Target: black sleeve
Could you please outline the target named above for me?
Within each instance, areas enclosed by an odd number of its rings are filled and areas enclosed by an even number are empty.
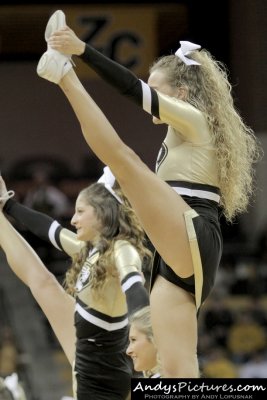
[[[128,309],[128,313],[129,315],[133,314],[137,310],[149,305],[149,295],[147,290],[144,286],[142,282],[142,278],[140,274],[136,272],[132,272],[125,277],[121,283],[122,289],[124,291],[126,298]]]
[[[88,65],[102,78],[121,93],[132,100],[146,111],[159,118],[159,110],[158,99],[156,91],[148,86],[148,85],[136,77],[131,71],[102,54],[91,46],[86,43],[85,52],[79,57]]]
[[[4,212],[13,218],[18,222],[24,226],[35,235],[41,239],[50,242],[57,248],[60,250],[63,250],[59,239],[59,234],[62,228],[60,224],[49,216],[31,209],[17,202],[13,199],[9,199],[5,204],[4,209],[3,207]]]

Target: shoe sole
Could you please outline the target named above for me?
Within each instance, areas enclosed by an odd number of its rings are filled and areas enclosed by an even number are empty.
[[[57,78],[52,80],[52,74],[50,73],[51,69],[53,72],[53,64],[56,64],[56,68],[55,68],[57,71],[57,63],[54,59],[54,58],[49,57],[48,54],[44,53],[40,59],[37,66],[37,74],[41,77],[50,81],[57,83]]]
[[[47,41],[54,32],[66,26],[66,20],[65,15],[62,10],[58,10],[54,13],[53,13],[51,17],[50,17],[46,26],[45,33],[45,40]]]

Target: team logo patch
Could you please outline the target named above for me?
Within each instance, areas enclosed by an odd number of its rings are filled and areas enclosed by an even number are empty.
[[[75,288],[76,288],[77,292],[79,292],[87,285],[88,285],[90,277],[90,272],[92,267],[95,263],[99,257],[99,253],[98,252],[87,258],[82,268],[77,280]]]

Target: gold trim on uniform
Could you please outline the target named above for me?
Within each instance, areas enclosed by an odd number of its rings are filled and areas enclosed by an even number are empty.
[[[195,285],[195,297],[196,305],[197,311],[201,304],[202,293],[203,287],[203,270],[198,243],[195,228],[193,222],[193,218],[199,216],[195,210],[192,209],[185,212],[184,213],[185,220],[187,232],[189,240],[193,264],[194,271]]]
[[[85,242],[81,241],[77,239],[77,235],[73,232],[65,228],[63,228],[60,233],[59,239],[63,249],[69,256],[72,256],[80,252],[85,245],[86,245]]]

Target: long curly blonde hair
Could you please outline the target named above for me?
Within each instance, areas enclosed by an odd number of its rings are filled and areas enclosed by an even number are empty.
[[[97,247],[100,255],[97,261],[93,266],[90,272],[90,286],[97,293],[103,286],[108,275],[118,276],[113,257],[113,253],[115,241],[120,240],[126,240],[132,244],[137,250],[142,261],[150,262],[151,257],[151,253],[148,248],[146,242],[147,239],[136,215],[130,205],[127,199],[123,194],[118,186],[115,191],[123,201],[122,205],[101,183],[94,183],[80,192],[79,196],[83,196],[87,204],[93,207],[101,226],[101,235]],[[93,247],[93,243],[87,242],[79,254],[73,258],[72,265],[66,274],[64,285],[67,292],[74,296],[76,292],[75,288],[78,276],[85,262],[89,252]]]
[[[235,106],[232,94],[232,86],[228,78],[227,66],[216,60],[207,50],[194,51],[188,56],[201,64],[188,66],[176,55],[165,56],[158,59],[150,68],[150,73],[159,69],[165,72],[168,83],[173,87],[185,86],[188,90],[188,97],[186,101],[202,112],[206,117],[210,129],[214,137],[218,165],[219,183],[221,194],[221,204],[226,220],[231,221],[239,214],[247,210],[249,199],[254,191],[255,164],[260,158],[262,154],[261,147],[252,129],[245,124]]]

